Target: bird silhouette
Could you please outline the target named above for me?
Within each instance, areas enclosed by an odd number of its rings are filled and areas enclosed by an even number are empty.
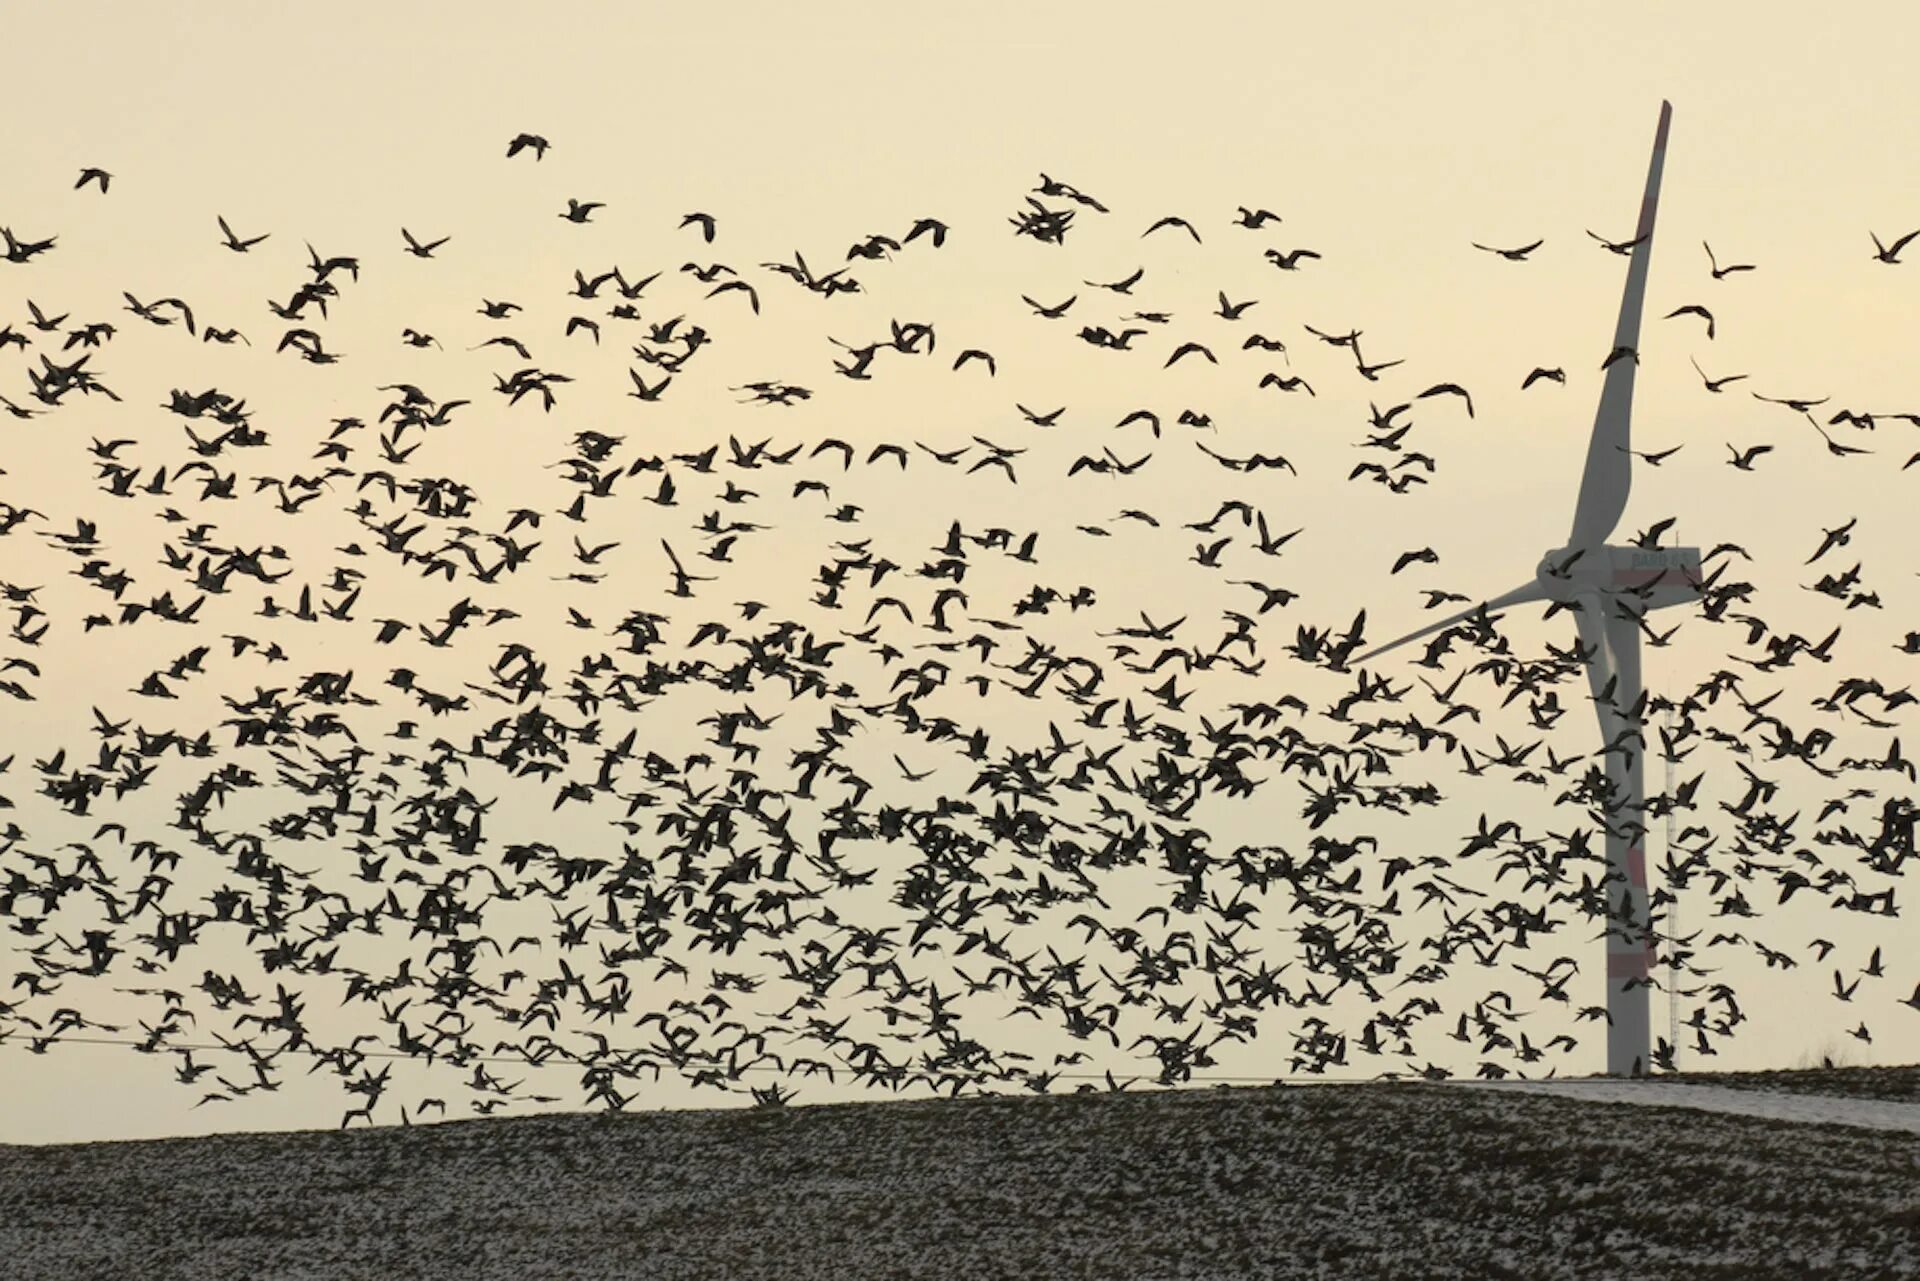
[[[1222,290],[1218,295],[1218,309],[1216,313],[1223,319],[1231,321],[1240,319],[1248,309],[1259,304],[1257,300],[1249,300],[1242,302],[1230,302],[1226,293]]]
[[[1197,229],[1185,218],[1169,215],[1158,219],[1142,233],[1142,239],[1164,228],[1176,228],[1186,231],[1195,244],[1203,243]]]
[[[1715,337],[1715,324],[1713,316],[1705,307],[1697,305],[1684,305],[1671,312],[1665,317],[1669,319],[1684,315],[1697,315],[1704,319],[1707,325],[1707,336],[1710,341]]]
[[[1896,264],[1899,260],[1899,255],[1905,246],[1920,236],[1920,230],[1908,233],[1896,239],[1889,245],[1882,243],[1876,233],[1870,233],[1875,247],[1874,260],[1887,264]]]
[[[1323,256],[1316,251],[1303,248],[1289,252],[1270,249],[1264,252],[1266,259],[1281,270],[1291,271],[1298,270],[1301,262],[1308,259],[1319,260]]]
[[[1543,245],[1544,239],[1536,239],[1535,241],[1523,246],[1505,249],[1492,247],[1472,241],[1473,247],[1499,256],[1507,260],[1519,262],[1527,260],[1528,256]]]
[[[1690,361],[1701,377],[1705,387],[1709,392],[1718,393],[1728,384],[1746,379],[1749,375],[1737,374],[1714,379],[1705,374],[1696,361],[1690,357]]]
[[[1710,272],[1714,280],[1719,280],[1731,274],[1756,270],[1755,266],[1751,264],[1731,264],[1723,267],[1718,264],[1709,244],[1703,240],[1703,247],[1709,258]]]
[[[404,226],[401,231],[408,253],[422,259],[431,258],[435,250],[447,243],[450,237],[443,237],[423,243],[415,238]]]
[[[1092,287],[1104,289],[1120,294],[1130,294],[1133,286],[1143,279],[1145,272],[1143,267],[1118,280],[1104,284],[1091,281],[1082,282]]]
[[[1645,243],[1648,238],[1647,234],[1643,234],[1631,240],[1618,242],[1611,241],[1588,229],[1586,234],[1612,253],[1624,256],[1630,255],[1634,249]]]
[[[1823,539],[1818,549],[1804,564],[1811,565],[1817,561],[1833,548],[1847,546],[1851,541],[1852,531],[1858,522],[1858,517],[1854,517],[1837,528],[1823,531]]]
[[[1439,383],[1417,394],[1417,398],[1428,398],[1440,395],[1454,395],[1461,399],[1470,419],[1474,417],[1473,403],[1470,394],[1456,383]]]

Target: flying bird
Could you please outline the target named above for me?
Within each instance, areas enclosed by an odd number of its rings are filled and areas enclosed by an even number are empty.
[[[1730,274],[1756,270],[1753,264],[1731,264],[1725,267],[1721,267],[1716,260],[1709,244],[1703,240],[1703,246],[1709,258],[1711,276],[1715,280],[1719,280]]]
[[[1448,382],[1437,384],[1417,394],[1420,399],[1446,394],[1455,395],[1462,399],[1470,419],[1474,417],[1473,403],[1470,394],[1458,384]]]
[[[1773,398],[1757,393],[1751,393],[1756,400],[1785,406],[1805,415],[1814,407],[1827,403],[1830,397],[1822,397],[1817,399],[1803,398]]]
[[[1875,246],[1874,260],[1887,264],[1896,264],[1899,260],[1898,256],[1907,244],[1920,236],[1920,229],[1900,237],[1888,245],[1882,243],[1876,233],[1869,232]]]
[[[1173,227],[1185,230],[1196,244],[1203,243],[1199,234],[1190,222],[1182,217],[1170,215],[1159,219],[1150,226],[1141,234],[1143,238],[1162,228]]]
[[[1218,308],[1215,314],[1228,321],[1238,320],[1248,309],[1258,304],[1258,300],[1249,300],[1242,302],[1230,302],[1223,290],[1218,295]]]
[[[1283,392],[1291,392],[1302,389],[1311,396],[1318,396],[1303,377],[1285,377],[1273,372],[1267,372],[1258,383],[1261,390],[1271,385]]]
[[[1297,270],[1301,261],[1305,259],[1319,260],[1323,256],[1314,250],[1302,248],[1289,253],[1271,249],[1265,251],[1264,257],[1280,269],[1290,271]]]
[[[547,150],[551,144],[542,136],[523,132],[515,136],[508,145],[506,156],[510,160],[524,150],[532,150],[537,161],[543,160]]]
[[[267,239],[271,233],[267,233],[254,237],[243,239],[235,234],[222,216],[217,216],[217,221],[224,238],[224,245],[230,250],[243,253]]]
[[[1311,334],[1329,345],[1349,348],[1358,351],[1358,341],[1363,332],[1356,329],[1342,335],[1337,335],[1321,331],[1309,324],[1302,324],[1304,328]]]
[[[1610,252],[1622,256],[1629,255],[1633,249],[1644,243],[1648,235],[1642,235],[1629,241],[1617,242],[1610,241],[1588,229],[1586,234],[1599,243]]]
[[[1033,310],[1035,315],[1048,319],[1058,319],[1064,316],[1069,308],[1077,301],[1077,294],[1060,303],[1052,305],[1043,304],[1026,295],[1022,295],[1022,301],[1026,302]]]
[[[1139,268],[1129,275],[1120,280],[1104,284],[1092,281],[1082,282],[1091,287],[1106,289],[1119,294],[1129,294],[1133,286],[1139,282],[1144,276],[1144,268]]]
[[[629,395],[644,402],[657,402],[673,380],[671,376],[665,377],[657,384],[651,386],[644,381],[637,370],[630,368],[629,375],[636,388]]]
[[[54,236],[38,241],[17,239],[10,227],[0,227],[0,239],[4,239],[6,250],[4,257],[6,261],[17,264],[27,263],[37,256],[49,251],[56,245],[58,237]]]
[[[848,248],[845,261],[851,262],[857,259],[870,260],[890,259],[892,253],[901,249],[903,244],[890,237],[880,234],[872,234]]]
[[[1871,454],[1873,451],[1864,448],[1845,445],[1835,441],[1818,422],[1808,415],[1807,420],[1821,436],[1828,450],[1832,455],[1843,458],[1852,455]]]
[[[684,598],[692,596],[691,583],[713,581],[713,576],[698,576],[688,573],[669,544],[663,538],[662,545],[671,563],[674,585],[671,595]]]
[[[1689,314],[1701,316],[1707,323],[1707,336],[1710,341],[1714,339],[1716,331],[1714,318],[1706,307],[1699,305],[1684,305],[1667,314],[1665,318],[1674,318]]]
[[[902,244],[908,244],[924,235],[930,238],[935,248],[943,247],[947,233],[950,229],[947,224],[931,218],[922,218],[915,221],[911,228],[902,239]]]
[[[1396,560],[1390,574],[1397,574],[1410,565],[1418,563],[1435,564],[1439,562],[1439,555],[1431,546],[1402,553]]]
[[[1804,564],[1811,565],[1835,547],[1848,545],[1851,540],[1851,533],[1859,519],[1855,517],[1836,529],[1823,530],[1824,538],[1818,550]]]
[[[1723,387],[1733,382],[1744,380],[1749,376],[1741,373],[1715,379],[1708,376],[1692,357],[1689,358],[1693,366],[1702,378],[1706,390],[1713,393],[1719,393]]]
[[[1102,213],[1110,212],[1102,203],[1071,185],[1057,180],[1042,172],[1040,176],[1040,184],[1032,190],[1041,195],[1069,199]]]
[[[406,244],[406,252],[416,257],[424,259],[431,258],[434,251],[449,241],[450,237],[443,237],[424,243],[420,241],[407,229],[403,227],[401,231]]]
[[[757,292],[749,283],[739,280],[732,280],[721,283],[708,292],[707,297],[711,298],[723,293],[732,292],[744,292],[747,296],[752,311],[757,315],[760,309]]]
[[[1525,261],[1527,257],[1544,243],[1543,239],[1536,239],[1536,241],[1521,247],[1506,249],[1493,247],[1475,242],[1471,242],[1473,247],[1499,256],[1510,261]]]

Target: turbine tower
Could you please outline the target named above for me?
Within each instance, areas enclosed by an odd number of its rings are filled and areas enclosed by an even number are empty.
[[[1542,557],[1531,580],[1469,609],[1371,650],[1354,661],[1362,662],[1470,619],[1474,632],[1484,632],[1498,609],[1533,601],[1548,601],[1573,612],[1600,725],[1608,792],[1602,808],[1606,839],[1608,1075],[1642,1075],[1652,1062],[1649,1024],[1654,946],[1645,855],[1644,712],[1640,652],[1641,621],[1647,610],[1692,602],[1702,594],[1699,548],[1652,549],[1607,543],[1628,502],[1631,483],[1631,413],[1641,318],[1672,105],[1663,101],[1622,300],[1568,542]]]

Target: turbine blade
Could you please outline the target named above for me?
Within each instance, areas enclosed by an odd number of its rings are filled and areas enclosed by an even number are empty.
[[[1548,599],[1546,591],[1536,579],[1468,609],[1461,611],[1373,649],[1352,661],[1364,662],[1408,643],[1428,636],[1472,617],[1483,609],[1489,613],[1515,604]]]
[[[1606,542],[1627,505],[1631,483],[1631,412],[1638,355],[1618,356],[1622,348],[1637,352],[1659,192],[1671,118],[1671,104],[1663,101],[1633,248],[1612,348],[1615,357],[1607,368],[1576,507],[1569,547],[1597,546]]]
[[[1580,597],[1581,609],[1574,612],[1579,645],[1582,651],[1590,655],[1586,663],[1587,675],[1599,722],[1603,746],[1613,733],[1615,721],[1613,692],[1606,689],[1608,682],[1617,675],[1618,666],[1609,644],[1609,632],[1601,612],[1608,604],[1605,595],[1591,594]]]

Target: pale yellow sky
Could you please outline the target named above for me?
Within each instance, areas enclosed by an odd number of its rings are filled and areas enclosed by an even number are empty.
[[[1910,357],[1920,314],[1920,244],[1898,266],[1873,262],[1872,244],[1920,228],[1910,10],[1894,4],[1834,7],[1614,4],[1602,12],[1515,4],[1327,6],[980,5],[890,13],[843,4],[772,6],[439,6],[40,5],[7,15],[0,72],[14,89],[0,224],[57,248],[26,266],[0,262],[0,322],[37,339],[35,351],[0,350],[0,396],[30,406],[27,372],[59,339],[29,329],[26,302],[120,330],[91,365],[126,403],[76,399],[30,422],[0,417],[0,500],[50,513],[0,542],[0,582],[40,584],[58,631],[25,655],[41,667],[34,703],[0,703],[10,812],[44,854],[95,832],[36,794],[32,762],[60,746],[90,755],[89,708],[199,730],[230,714],[218,697],[350,667],[370,695],[401,665],[435,689],[479,680],[506,639],[551,656],[554,677],[608,642],[563,625],[570,605],[607,627],[630,608],[669,612],[680,632],[752,596],[826,634],[861,628],[871,592],[837,615],[807,603],[834,540],[865,538],[911,571],[954,520],[1040,533],[1037,566],[976,555],[970,616],[1004,618],[1033,584],[1096,587],[1098,607],[1032,622],[1061,651],[1104,655],[1103,630],[1189,615],[1184,642],[1210,644],[1255,577],[1301,594],[1260,621],[1261,677],[1195,672],[1186,720],[1292,691],[1323,710],[1350,684],[1286,657],[1297,624],[1343,626],[1363,607],[1376,641],[1421,623],[1421,587],[1493,595],[1565,538],[1625,265],[1586,236],[1630,234],[1660,101],[1674,105],[1637,388],[1635,445],[1683,452],[1637,475],[1616,542],[1671,514],[1684,542],[1746,547],[1757,615],[1814,639],[1844,623],[1834,663],[1747,678],[1800,731],[1822,724],[1840,737],[1830,757],[1881,755],[1890,735],[1807,707],[1849,674],[1905,687],[1913,659],[1892,648],[1920,619],[1913,581],[1913,425],[1829,429],[1872,455],[1833,458],[1804,418],[1743,393],[1832,398],[1820,411],[1920,412]],[[246,478],[309,473],[331,417],[376,417],[394,381],[473,402],[398,471],[461,477],[483,495],[477,526],[572,498],[556,462],[584,427],[623,437],[619,458],[740,441],[906,443],[909,471],[832,464],[688,477],[680,508],[644,504],[657,477],[627,478],[588,528],[548,516],[534,569],[489,591],[396,573],[376,557],[349,629],[256,621],[257,589],[210,601],[201,627],[77,629],[99,599],[41,534],[96,517],[110,558],[161,591],[159,505],[99,494],[87,442],[127,436],[140,467],[187,461],[178,420],[158,408],[173,387],[244,395],[272,445],[213,461],[244,478],[233,504],[169,500],[240,546],[284,544],[316,582],[363,531],[347,515],[352,481],[289,521]],[[1716,1065],[1790,1063],[1827,1048],[1861,1061],[1913,1061],[1920,1017],[1896,1005],[1920,976],[1892,962],[1903,922],[1793,904],[1754,932],[1796,952],[1824,931],[1855,970],[1879,941],[1890,965],[1852,1004],[1831,999],[1831,964],[1769,971],[1745,948],[1710,953],[1751,1017]],[[0,1142],[338,1123],[338,1095],[306,1078],[277,1097],[198,1108],[162,1063],[113,1047],[66,1046],[40,1057],[0,1044]],[[1410,854],[1453,851],[1483,811],[1562,833],[1585,819],[1508,780],[1468,780],[1438,756],[1407,759],[1449,802],[1391,828],[1371,813],[1342,824]],[[684,314],[714,338],[657,405],[626,397],[635,329],[566,294],[573,272],[663,273],[638,304],[648,323]],[[1445,380],[1473,390],[1474,419],[1450,400],[1418,401],[1410,443],[1439,461],[1431,483],[1401,495],[1348,479],[1368,413]],[[887,793],[922,804],[972,783],[968,761],[878,723],[846,752]],[[266,312],[308,277],[306,245],[362,261],[320,328],[342,363],[312,367],[272,348],[286,326]],[[819,272],[843,265],[847,244],[934,216],[953,227],[946,245],[851,265],[865,292],[822,300],[759,266],[803,253]],[[1304,844],[1296,781],[1274,774],[1250,802],[1209,797],[1197,814],[1217,843]],[[486,781],[493,840],[608,841],[601,813],[550,812],[551,788]],[[1196,522],[1231,495],[1306,533],[1276,562],[1236,539],[1218,573],[1193,564]],[[688,607],[665,595],[664,535],[692,566],[701,514],[767,521]],[[524,616],[448,650],[370,643],[373,617],[436,618],[467,594]],[[1672,612],[1676,641],[1645,653],[1649,688],[1684,691],[1728,663],[1739,635]],[[1044,172],[1099,198],[1059,247],[1013,236],[1007,223]],[[1030,704],[999,688],[946,703],[1011,743],[1070,726],[1070,703]],[[489,390],[523,362],[472,345],[503,331],[572,379],[551,417]],[[936,357],[880,356],[871,383],[834,375],[835,345],[885,337],[890,319],[935,324]],[[126,314],[120,293],[186,298],[202,322],[243,329],[253,347],[210,347]],[[697,750],[711,703],[676,693],[637,722],[666,755]],[[957,449],[976,435],[1019,449],[1019,484],[936,465],[910,442]],[[1851,818],[1866,831],[1894,774],[1821,781],[1792,761],[1759,766],[1805,794],[1799,841],[1824,800],[1854,781],[1881,791]],[[128,688],[201,641],[217,658],[162,711]],[[1253,1047],[1222,1047],[1223,1072],[1283,1072],[1291,1024],[1272,1014]],[[1094,350],[1072,335],[1139,310],[1172,313],[1129,354]],[[1719,805],[1745,790],[1730,753],[1709,744],[1701,821],[1732,836]],[[762,763],[777,773],[822,713],[767,693],[746,701],[787,714]],[[1304,329],[1361,330],[1368,359],[1406,361],[1370,384]],[[760,314],[677,271],[682,262],[730,262],[759,290]],[[1884,609],[1848,609],[1804,587],[1857,561]],[[600,585],[562,584],[572,534],[617,547]],[[1193,446],[1286,454],[1299,474],[1223,472]],[[806,385],[814,398],[787,410],[740,404],[729,389],[758,378]],[[1584,683],[1547,741],[1562,756],[1594,746]],[[113,810],[163,832],[185,771]],[[1072,459],[1102,449],[1154,461],[1132,477],[1065,476]],[[227,661],[221,632],[282,639],[293,662]],[[1536,734],[1487,687],[1477,740]],[[1510,615],[1516,647],[1571,643],[1571,626]],[[875,704],[896,671],[848,648],[846,670]],[[1043,1045],[983,997],[979,1039]],[[1466,972],[1438,991],[1453,1013],[1505,973]],[[1597,970],[1602,946],[1578,926],[1547,945]],[[1859,516],[1854,544],[1805,569],[1822,531]],[[1471,1068],[1434,1020],[1415,1057]],[[244,257],[220,247],[215,217],[270,239]],[[1022,952],[1080,944],[1049,919],[1022,934]],[[1597,1069],[1601,1044],[1588,1023],[1562,1071]],[[1136,911],[1164,891],[1152,874],[1111,888]],[[1276,959],[1292,955],[1276,900],[1258,937]],[[403,253],[399,228],[451,241],[428,262]],[[357,1016],[315,996],[315,1025],[353,1035]],[[544,162],[502,154],[523,129],[553,140]],[[1750,474],[1727,467],[1727,444],[1774,446]],[[967,346],[995,353],[997,377],[948,367]],[[1164,438],[1111,425],[1140,406],[1165,419]],[[1314,397],[1258,388],[1264,370],[1305,376]],[[526,1087],[578,1099],[572,1074],[545,1068]],[[1284,274],[1260,258],[1269,246],[1324,255]],[[465,1093],[436,1069],[395,1097]],[[1702,244],[1758,270],[1713,281]],[[1144,228],[1168,213],[1191,219],[1205,243]],[[1237,323],[1209,314],[1219,293],[1259,302]],[[84,164],[113,172],[109,194],[70,189]],[[601,317],[603,344],[561,333],[571,314]],[[483,297],[528,308],[504,326],[474,314]],[[696,208],[719,220],[712,247],[677,223]],[[1056,324],[1035,319],[1020,295],[1077,306]],[[1427,545],[1441,562],[1390,576],[1398,553]],[[584,227],[559,220],[569,197],[606,203]],[[1231,224],[1239,204],[1282,215],[1258,233]],[[1566,386],[1519,387],[1534,365],[1565,367]],[[1252,332],[1284,339],[1289,359],[1239,349]],[[1522,1025],[1538,1044],[1566,1024],[1546,1008]],[[1710,927],[1711,895],[1695,890],[1682,928]],[[888,621],[886,635],[918,662],[922,632]],[[712,499],[728,478],[762,495],[736,508]],[[1546,242],[1525,264],[1471,248]],[[1750,379],[1708,395],[1692,365]],[[360,432],[349,467],[377,467],[378,441]],[[787,492],[804,475],[830,482],[833,502]],[[889,583],[923,620],[930,585]],[[186,867],[177,894],[205,893],[218,875]],[[1066,411],[1054,429],[1027,424],[1014,406]],[[1189,338],[1221,358],[1162,365]],[[1088,286],[1144,269],[1131,298]],[[403,347],[403,325],[437,334],[444,350]],[[884,890],[843,907],[893,920]],[[552,931],[544,905],[520,904],[526,932]],[[459,726],[458,742],[503,712],[488,704]],[[1217,432],[1174,425],[1183,408],[1209,413]],[[32,940],[4,932],[9,977]],[[1153,511],[1160,530],[1112,518],[1125,507]],[[856,525],[820,518],[842,502],[864,508]],[[648,1088],[647,1104],[684,1104],[687,1092]],[[1399,710],[1438,715],[1418,685]],[[872,846],[883,888],[899,856]],[[1412,684],[1411,653],[1379,669]],[[1723,700],[1710,723],[1747,733]],[[901,782],[892,754],[933,778]],[[1111,685],[1149,687],[1109,661]]]

